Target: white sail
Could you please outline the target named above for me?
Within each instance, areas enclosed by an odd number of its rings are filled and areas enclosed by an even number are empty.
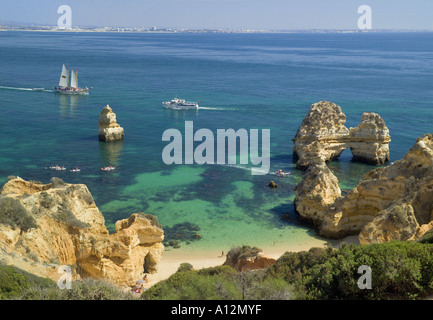
[[[77,89],[78,87],[78,81],[76,72],[73,70],[72,69],[71,76],[71,88]]]
[[[68,70],[63,63],[62,71],[59,83],[59,87],[68,87],[69,83],[69,74]]]

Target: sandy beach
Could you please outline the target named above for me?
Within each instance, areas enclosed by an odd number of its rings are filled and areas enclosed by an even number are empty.
[[[226,253],[229,251],[218,252],[191,250],[187,247],[183,247],[178,249],[169,249],[164,252],[163,259],[159,262],[157,273],[147,275],[148,280],[144,287],[149,288],[160,281],[165,280],[177,271],[181,263],[190,263],[195,270],[221,265],[226,261]],[[342,243],[359,245],[358,236],[352,236],[339,240],[322,240],[312,237],[311,240],[300,243],[295,243],[292,245],[262,247],[262,252],[267,256],[277,259],[286,252],[294,252],[307,251],[314,247],[323,247],[330,245],[335,248],[339,248]]]

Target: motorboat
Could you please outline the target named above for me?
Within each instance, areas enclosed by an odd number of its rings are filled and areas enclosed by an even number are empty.
[[[199,101],[195,102],[190,102],[183,99],[173,98],[175,99],[169,100],[171,101],[166,101],[162,103],[165,108],[167,108],[179,110],[198,109],[199,107]]]
[[[282,177],[287,177],[292,173],[288,172],[285,172],[281,170],[277,170],[279,171],[275,172],[276,175]]]
[[[100,169],[103,171],[111,171],[116,169],[116,167],[110,166],[106,166]]]

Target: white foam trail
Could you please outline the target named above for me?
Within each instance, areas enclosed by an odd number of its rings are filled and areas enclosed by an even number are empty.
[[[233,167],[239,169],[250,171],[252,171],[252,169],[255,169],[256,172],[261,172],[265,174],[276,175],[276,173],[274,172],[269,172],[266,170],[259,170],[259,167],[256,167],[244,165],[245,166],[241,165],[223,164],[223,166]]]
[[[47,90],[44,88],[24,88],[16,87],[0,86],[0,89],[9,90],[26,91],[44,92],[55,92],[52,90]]]
[[[231,110],[235,110],[233,109],[218,108],[210,107],[200,107],[197,109],[202,110],[228,110],[226,111]]]

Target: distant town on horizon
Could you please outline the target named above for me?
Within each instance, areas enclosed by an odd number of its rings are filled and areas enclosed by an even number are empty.
[[[354,28],[355,29],[291,29],[283,30],[254,29],[242,28],[219,28],[215,29],[211,28],[168,28],[151,26],[153,27],[129,27],[107,26],[74,26],[69,29],[62,29],[55,25],[42,25],[26,23],[9,22],[5,23],[0,21],[0,31],[34,31],[57,32],[100,32],[151,33],[155,32],[166,33],[357,33],[404,32],[433,32],[433,30],[407,29],[374,29],[362,30]]]

